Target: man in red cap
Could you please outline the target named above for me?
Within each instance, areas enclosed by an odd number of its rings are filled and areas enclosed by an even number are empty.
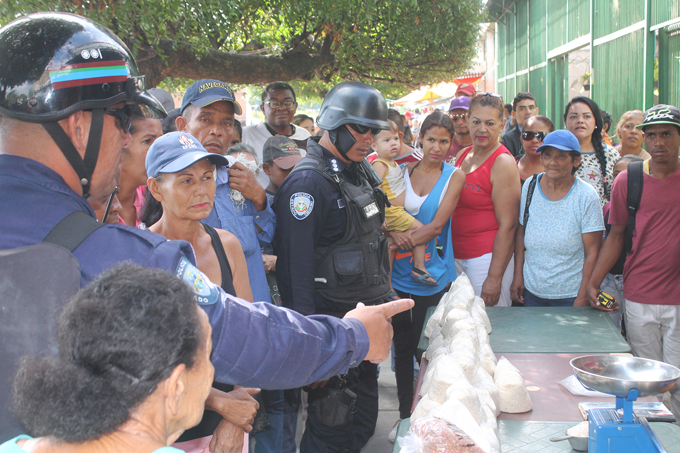
[[[467,83],[463,83],[458,86],[454,96],[457,98],[457,97],[466,96],[471,98],[475,96],[476,92],[476,87],[472,84]]]

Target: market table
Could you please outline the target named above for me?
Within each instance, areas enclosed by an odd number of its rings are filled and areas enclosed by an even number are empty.
[[[488,336],[494,353],[571,353],[575,354],[596,353],[626,353],[632,351],[611,320],[607,313],[587,307],[487,307],[487,313],[492,326],[492,333]],[[418,349],[418,360],[426,350],[429,341],[422,333]],[[423,331],[435,308],[432,307],[427,311]]]
[[[597,402],[614,403],[615,397],[597,397],[578,395],[574,395],[558,382],[573,374],[573,370],[569,364],[570,360],[584,354],[544,354],[522,353],[496,353],[497,358],[504,356],[522,373],[533,405],[533,410],[528,412],[515,414],[502,412],[497,419],[502,420],[545,421],[559,421],[578,422],[584,420],[578,408],[579,402]],[[411,413],[420,399],[421,376],[424,376],[429,364],[425,357],[421,362],[421,369],[416,388]],[[641,402],[655,402],[659,400],[655,397],[644,397],[637,400]]]
[[[503,453],[518,452],[573,452],[568,441],[552,442],[548,439],[552,437],[562,437],[567,429],[575,425],[575,422],[555,422],[504,420],[498,420],[499,436]],[[652,422],[650,426],[668,452],[680,451],[680,427],[674,424]],[[401,450],[398,439],[406,435],[410,426],[410,419],[403,419],[398,426],[397,437],[392,452],[397,453]]]

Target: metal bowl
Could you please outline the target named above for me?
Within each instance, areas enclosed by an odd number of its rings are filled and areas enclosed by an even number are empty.
[[[640,397],[657,395],[668,391],[680,377],[680,369],[668,364],[654,360],[625,356],[603,355],[592,355],[578,357],[571,360],[570,363],[576,375],[583,385],[593,390],[626,398],[630,389],[637,389]]]

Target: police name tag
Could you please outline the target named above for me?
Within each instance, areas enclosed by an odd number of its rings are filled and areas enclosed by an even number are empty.
[[[299,192],[292,195],[290,199],[290,209],[293,216],[298,220],[302,220],[308,217],[311,213],[313,209],[314,205],[314,199],[309,193]]]
[[[380,212],[375,202],[373,202],[363,207],[366,218],[370,218]]]
[[[174,275],[188,284],[194,294],[197,303],[201,305],[211,305],[217,303],[219,296],[219,292],[216,286],[198,269],[185,257],[181,257],[179,261]]]

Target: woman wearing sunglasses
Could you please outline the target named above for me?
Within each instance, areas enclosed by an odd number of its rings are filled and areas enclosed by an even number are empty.
[[[538,149],[542,144],[544,139],[549,133],[554,131],[554,125],[552,121],[543,115],[536,115],[527,119],[521,134],[521,138],[525,154],[516,157],[520,176],[521,184],[523,184],[528,177],[534,174],[543,173],[544,169]]]
[[[592,273],[602,241],[604,223],[598,195],[591,185],[575,176],[582,160],[580,143],[576,136],[567,130],[558,130],[547,135],[538,150],[546,172],[529,177],[523,186],[520,211],[520,224],[516,235],[514,279],[511,287],[512,299],[527,306],[587,306],[586,285]]]
[[[455,165],[466,173],[466,181],[452,220],[452,236],[457,274],[465,272],[470,279],[476,295],[481,297],[487,306],[511,306],[510,289],[513,271],[512,258],[519,208],[520,195],[519,176],[516,161],[507,149],[498,140],[503,122],[504,105],[500,95],[493,93],[478,93],[470,102],[468,121],[472,146],[458,153]]]

